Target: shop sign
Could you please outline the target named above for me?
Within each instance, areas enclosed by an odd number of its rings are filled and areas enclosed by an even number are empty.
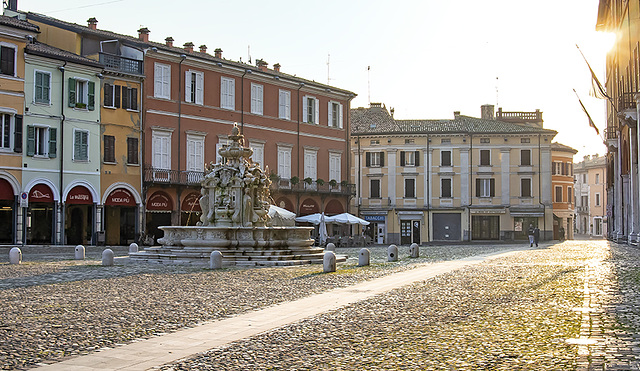
[[[201,208],[199,202],[200,196],[202,196],[198,193],[193,192],[186,196],[182,203],[182,208],[181,206],[182,211],[187,212],[201,212]]]
[[[147,203],[147,210],[160,211],[171,211],[173,208],[172,201],[166,193],[162,192],[155,192],[149,199]]]
[[[28,200],[30,202],[43,202],[50,203],[54,202],[54,198],[51,189],[47,186],[43,184],[38,184],[33,187],[29,193]]]
[[[385,222],[386,218],[386,216],[382,215],[363,215],[364,220],[368,221],[379,222]]]
[[[66,203],[69,204],[89,204],[89,205],[93,203],[92,196],[89,191],[89,190],[81,186],[77,186],[72,189],[67,196]]]
[[[111,192],[111,193],[105,203],[105,205],[110,206],[136,206],[135,200],[132,194],[128,190],[120,188]]]

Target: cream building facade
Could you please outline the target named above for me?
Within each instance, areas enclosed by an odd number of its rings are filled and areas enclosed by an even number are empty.
[[[592,236],[608,236],[607,202],[607,186],[606,182],[607,176],[607,157],[596,155],[590,156],[584,156],[583,161],[576,163],[574,167],[575,189],[575,227],[576,233],[585,234]]]
[[[551,188],[551,141],[557,132],[543,128],[541,112],[494,112],[494,106],[482,106],[482,119],[454,113],[454,119],[436,120],[395,120],[383,104],[372,103],[370,107],[351,110],[352,129],[351,136],[352,145],[351,176],[356,185],[357,193],[352,206],[361,217],[371,222],[365,232],[377,243],[409,244],[436,241],[503,240],[526,240],[529,225],[540,226],[542,239],[552,239],[553,223]]]

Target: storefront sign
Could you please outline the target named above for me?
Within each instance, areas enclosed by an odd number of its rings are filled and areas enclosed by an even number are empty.
[[[382,215],[363,215],[364,220],[368,221],[379,222],[385,222],[386,218],[386,216]]]
[[[202,196],[198,193],[193,192],[186,196],[181,205],[181,210],[185,212],[201,212],[201,208],[199,202],[200,196]]]
[[[300,213],[302,215],[306,215],[310,214],[317,213],[320,211],[316,202],[310,199],[307,199],[302,203]]]
[[[159,191],[152,194],[147,203],[147,210],[154,211],[172,211],[173,207],[173,204],[169,196],[163,192]]]
[[[53,194],[51,190],[47,185],[42,184],[38,184],[33,187],[29,193],[28,201],[33,203],[34,202],[41,202],[50,203],[54,202]]]
[[[5,200],[14,201],[14,197],[13,190],[9,182],[3,179],[0,179],[0,200]]]
[[[111,206],[136,206],[135,200],[132,194],[128,190],[120,188],[111,192],[104,205]]]
[[[92,196],[88,189],[82,186],[77,186],[72,189],[67,196],[66,203],[69,204],[83,204],[88,205],[93,204]]]

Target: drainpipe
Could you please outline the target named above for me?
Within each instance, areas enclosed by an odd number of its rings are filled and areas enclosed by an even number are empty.
[[[473,204],[473,171],[472,173],[473,167],[473,134],[469,133],[470,146],[469,157],[469,205],[467,206],[468,214],[468,224],[469,232],[468,241],[472,241],[472,224],[471,207]]]
[[[247,69],[243,74],[241,78],[241,123],[240,134],[242,135],[244,134],[243,130],[244,126],[244,79],[246,74],[251,74],[252,72],[251,70]]]
[[[350,122],[349,117],[350,119],[350,106],[351,100],[355,98],[354,94],[350,94],[348,101],[348,108],[345,121],[343,127],[345,131],[345,141],[346,145],[345,152],[347,164],[346,163],[347,174],[347,178],[350,178],[350,169],[351,171],[350,165],[351,161],[350,152],[350,146],[351,142],[350,141],[351,136]],[[347,212],[350,212],[350,195],[347,196],[346,208]],[[340,183],[342,179],[335,179]],[[361,210],[358,207],[358,216]]]
[[[60,241],[56,244],[62,244],[64,236],[64,215],[63,194],[64,190],[63,185],[64,163],[64,126],[65,118],[64,111],[65,107],[64,103],[65,89],[65,67],[67,63],[66,60],[63,65],[58,67],[61,72],[61,110],[60,133],[60,155],[59,194],[60,202],[61,216],[61,222]],[[55,220],[54,222],[54,236],[55,234]]]
[[[543,227],[545,232],[544,234],[546,237],[546,206],[541,201],[541,178],[542,174],[541,153],[541,134],[538,134],[538,154],[539,158],[538,167],[539,168],[538,185],[539,190],[538,191],[539,204],[543,206]]]
[[[181,54],[180,57],[179,68],[178,97],[178,170],[178,178],[180,180],[181,170],[181,117],[182,85],[182,64],[186,58],[186,54]],[[182,187],[178,186],[176,192],[176,196],[178,211],[178,220],[180,220],[180,203]],[[180,221],[178,221],[178,225],[180,225]],[[178,185],[180,183],[178,179]]]
[[[425,163],[425,167],[427,188],[426,199],[427,215],[425,219],[427,234],[427,242],[430,242],[432,239],[432,235],[430,232],[430,217],[431,219],[430,208],[431,199],[430,195],[431,191],[430,186],[430,173],[431,169],[430,160],[430,143],[431,139],[427,133],[427,154]]]

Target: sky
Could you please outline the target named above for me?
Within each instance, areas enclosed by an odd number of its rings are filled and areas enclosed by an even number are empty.
[[[350,107],[368,107],[371,101],[395,108],[395,119],[453,119],[453,111],[479,118],[481,104],[492,104],[506,111],[543,111],[544,128],[559,131],[554,140],[579,150],[573,161],[580,162],[584,155],[603,154],[607,151],[602,138],[589,126],[588,120],[578,101],[575,90],[602,134],[605,128],[605,101],[590,96],[591,82],[590,72],[576,45],[581,49],[599,78],[604,83],[606,51],[613,46],[613,36],[595,31],[598,0],[548,0],[526,1],[502,0],[460,0],[456,1],[426,0],[327,0],[321,1],[293,0],[248,0],[240,1],[194,0],[181,2],[128,0],[18,0],[19,10],[31,11],[83,25],[92,17],[98,18],[98,28],[134,36],[139,28],[146,27],[150,30],[150,40],[163,43],[166,36],[174,37],[174,47],[192,41],[196,47],[205,44],[210,52],[221,47],[224,58],[236,61],[263,59],[271,65],[281,63],[281,72],[348,90],[357,94]]]

